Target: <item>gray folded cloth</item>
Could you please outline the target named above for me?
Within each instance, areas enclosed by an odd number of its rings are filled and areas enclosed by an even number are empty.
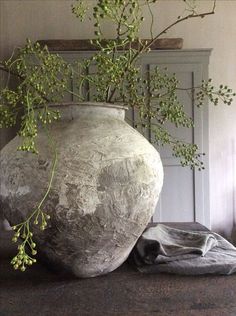
[[[146,273],[158,273],[163,272],[189,275],[210,274],[224,274],[228,275],[236,272],[236,248],[224,238],[216,233],[208,231],[188,231],[172,228],[162,224],[157,224],[157,226],[149,228],[144,232],[137,242],[131,254],[131,259],[137,267],[139,271]]]

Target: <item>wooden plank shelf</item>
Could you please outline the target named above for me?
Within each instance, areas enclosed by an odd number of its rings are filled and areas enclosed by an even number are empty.
[[[38,40],[38,42],[41,46],[45,46],[46,45],[49,49],[51,51],[96,51],[97,47],[91,43],[89,39],[80,40],[72,39],[70,40],[66,39],[50,39],[46,40]],[[183,46],[183,39],[181,38],[161,38],[157,40],[150,46],[151,50],[158,50],[177,49],[181,49]],[[143,43],[147,41],[148,43],[151,39],[142,39],[141,43],[137,41],[133,41],[132,48],[138,49],[142,44]]]

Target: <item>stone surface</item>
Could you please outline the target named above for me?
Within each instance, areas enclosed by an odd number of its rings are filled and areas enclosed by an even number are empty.
[[[106,273],[113,270],[123,263],[132,249],[136,241],[146,226],[154,212],[163,181],[163,169],[159,155],[152,145],[142,136],[124,121],[124,109],[118,106],[113,108],[103,104],[95,105],[69,105],[62,107],[62,120],[53,125],[50,132],[57,146],[58,158],[57,170],[53,183],[53,189],[43,208],[51,217],[49,227],[43,232],[39,231],[35,226],[34,233],[40,251],[49,262],[56,267],[70,270],[76,275],[82,277],[89,277]],[[11,141],[1,152],[0,161],[1,166],[0,207],[4,210],[4,214],[11,224],[16,224],[24,220],[37,205],[47,188],[52,162],[52,153],[45,134],[42,130],[38,136],[38,142],[39,156],[27,153],[16,151],[19,141],[18,137]]]

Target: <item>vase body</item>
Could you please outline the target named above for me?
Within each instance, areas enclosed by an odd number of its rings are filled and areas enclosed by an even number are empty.
[[[113,105],[88,103],[67,105],[61,107],[62,119],[50,126],[50,133],[56,144],[58,156],[58,161],[52,189],[42,208],[50,217],[47,228],[42,232],[36,225],[32,225],[36,243],[40,254],[56,267],[69,270],[77,276],[82,277],[91,277],[107,273],[115,269],[124,262],[153,215],[163,183],[163,168],[158,152],[145,138],[124,121],[125,111],[123,107]],[[40,130],[37,140],[38,155],[15,150],[21,142],[18,136],[3,148],[0,155],[0,186],[0,204],[5,216],[12,225],[22,222],[38,204],[47,189],[50,174],[52,166],[53,156],[46,134]]]

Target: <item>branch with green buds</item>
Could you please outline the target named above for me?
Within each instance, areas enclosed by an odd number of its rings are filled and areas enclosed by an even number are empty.
[[[47,227],[47,220],[50,219],[50,216],[45,214],[41,209],[36,209],[25,221],[16,225],[12,227],[15,232],[12,241],[16,243],[20,237],[24,241],[18,245],[18,252],[16,256],[10,261],[16,271],[18,269],[25,272],[27,265],[30,266],[37,261],[33,256],[37,255],[36,244],[33,239],[33,232],[31,231],[32,221],[34,225],[38,225],[40,222],[40,229],[43,230]],[[30,248],[31,255],[29,255],[26,248]]]
[[[53,160],[52,165],[51,172],[49,180],[48,187],[43,197],[36,208],[30,214],[24,221],[20,223],[13,226],[13,230],[15,231],[12,241],[17,242],[20,238],[23,240],[21,244],[18,245],[18,252],[16,256],[12,259],[11,263],[15,269],[20,269],[21,271],[25,271],[26,267],[31,265],[36,262],[36,258],[31,257],[37,255],[36,244],[33,238],[32,226],[33,227],[39,226],[40,230],[44,231],[47,227],[47,222],[51,217],[43,211],[42,207],[47,199],[51,191],[56,169],[57,161],[58,160],[56,146],[47,129],[45,125],[45,131],[47,135],[53,156]],[[31,254],[28,254],[27,250],[28,248]]]
[[[199,107],[203,105],[204,104],[206,100],[208,100],[215,105],[219,105],[219,101],[230,106],[233,101],[233,97],[235,97],[236,93],[232,91],[232,89],[227,86],[222,84],[217,89],[216,87],[212,85],[212,81],[210,78],[207,82],[203,81],[201,86],[196,93],[197,106]]]

